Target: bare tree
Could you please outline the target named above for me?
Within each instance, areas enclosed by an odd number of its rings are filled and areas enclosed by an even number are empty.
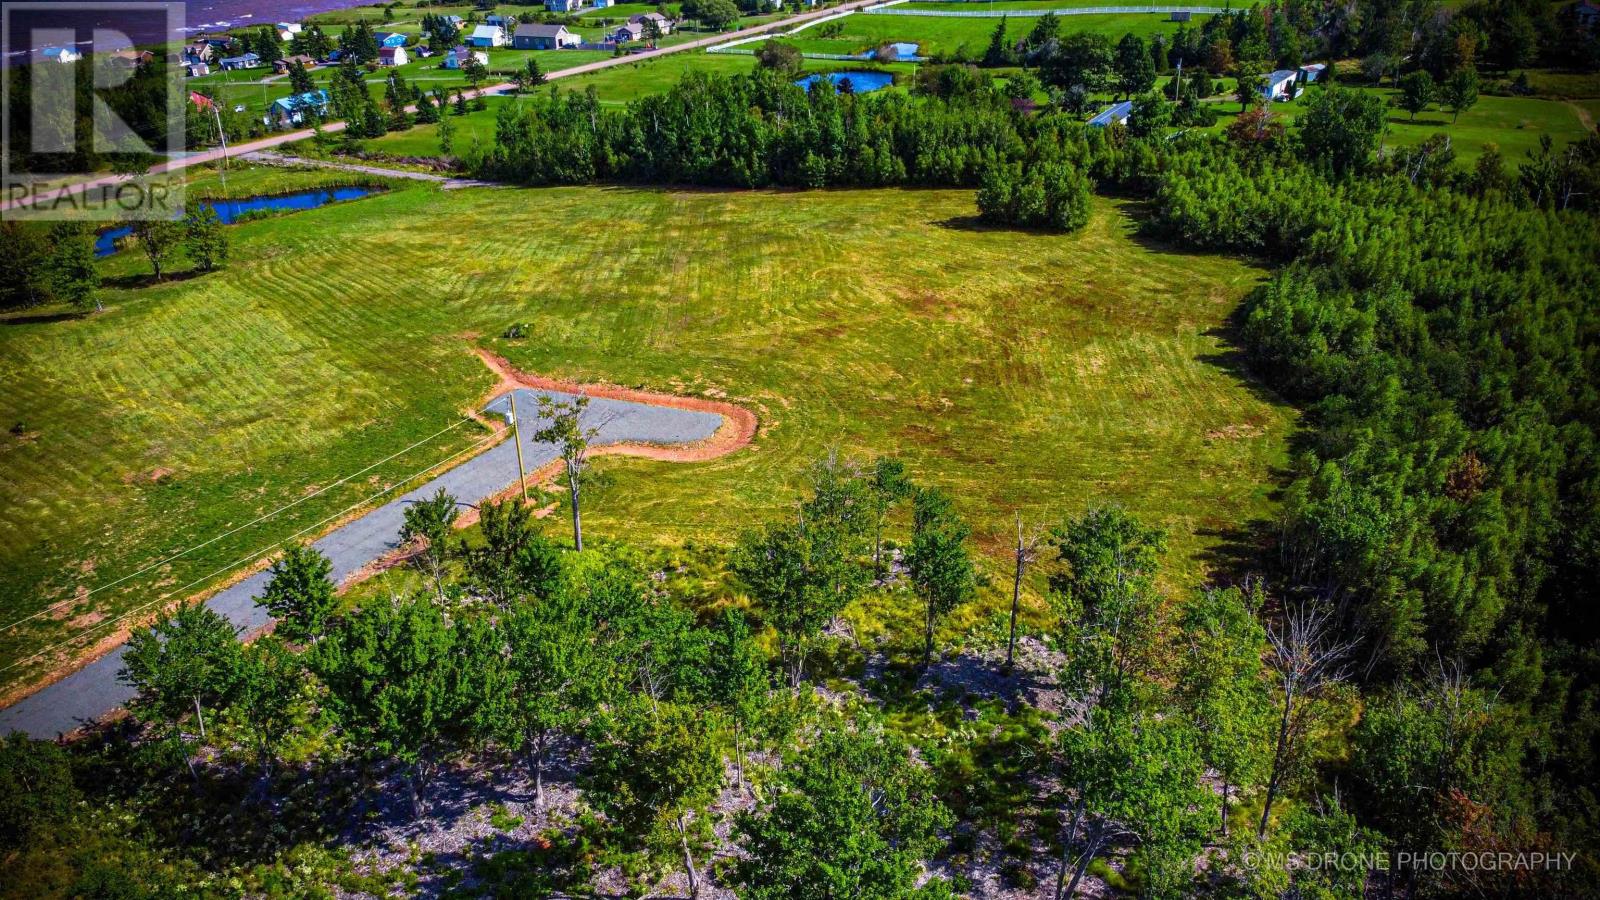
[[[582,421],[590,401],[587,396],[579,396],[570,401],[561,401],[549,396],[541,396],[539,400],[540,417],[549,423],[534,434],[533,439],[538,442],[558,444],[564,464],[571,499],[575,550],[583,550],[580,503],[580,481],[587,459],[590,446],[599,433],[599,427],[586,427]]]
[[[1025,575],[1027,566],[1036,560],[1038,551],[1043,535],[1037,531],[1025,538],[1020,511],[1016,513],[1017,534],[1012,601],[1010,612],[1008,643],[1004,671],[1009,673],[1013,669],[1021,586]]]
[[[1335,620],[1329,610],[1308,603],[1285,608],[1282,620],[1267,630],[1272,652],[1269,662],[1276,672],[1282,699],[1282,708],[1264,806],[1257,835],[1264,839],[1274,802],[1295,767],[1308,718],[1305,702],[1316,697],[1328,686],[1342,680],[1346,673],[1345,662],[1356,642],[1352,640],[1338,640],[1333,632]]]

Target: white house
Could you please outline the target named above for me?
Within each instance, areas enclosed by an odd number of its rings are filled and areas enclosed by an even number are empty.
[[[402,66],[409,61],[406,49],[402,47],[381,47],[379,53],[378,64],[385,67]]]
[[[497,25],[478,25],[467,39],[467,43],[475,47],[504,47],[506,43],[506,36],[503,28]]]
[[[644,26],[637,22],[627,22],[618,26],[607,38],[616,43],[626,43],[643,39]]]
[[[1281,101],[1293,100],[1297,93],[1297,83],[1299,76],[1298,70],[1285,69],[1275,71],[1268,75],[1261,94],[1268,100]]]
[[[82,53],[74,48],[68,47],[51,46],[43,49],[40,53],[40,57],[46,61],[51,61],[61,63],[72,63],[82,59]]]
[[[440,67],[447,69],[463,69],[469,60],[475,59],[484,66],[488,66],[488,56],[486,52],[474,50],[465,46],[458,46],[445,53]]]
[[[544,0],[544,5],[547,11],[551,12],[568,13],[576,12],[584,6],[584,0]],[[600,6],[597,2],[596,7]]]
[[[275,26],[278,36],[281,41],[288,41],[302,32],[302,26],[298,23],[279,22]]]

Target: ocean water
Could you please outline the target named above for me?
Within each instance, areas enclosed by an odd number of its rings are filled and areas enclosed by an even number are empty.
[[[77,38],[71,42],[86,53],[93,44],[95,28],[108,29],[123,35],[108,41],[100,50],[122,49],[129,44],[150,44],[164,41],[167,37],[164,3],[152,3],[147,11],[130,11],[126,9],[86,10],[15,9],[8,11],[13,45],[4,48],[4,64],[26,60],[29,55],[49,44],[68,43],[59,41],[30,40],[28,36],[37,28],[72,28]],[[311,14],[364,5],[361,0],[190,0],[182,4],[185,34],[285,21],[296,22]],[[36,0],[45,6],[55,3],[84,2],[80,0]],[[129,5],[110,3],[112,7]]]

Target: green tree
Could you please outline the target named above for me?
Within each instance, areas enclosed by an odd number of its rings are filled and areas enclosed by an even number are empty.
[[[468,703],[460,636],[438,605],[421,597],[376,603],[343,621],[343,626],[317,645],[313,656],[316,672],[328,688],[329,708],[356,745],[379,757],[393,757],[408,767],[407,781],[413,815],[419,818],[425,810],[425,791],[444,741],[461,733],[464,723],[477,720]]]
[[[1264,773],[1271,734],[1272,712],[1263,663],[1267,645],[1266,635],[1256,616],[1259,599],[1236,589],[1208,590],[1186,607],[1178,629],[1186,644],[1176,684],[1179,703],[1195,726],[1202,760],[1220,775],[1222,787],[1220,817],[1222,834],[1227,835],[1230,799],[1236,787],[1253,785]]]
[[[1014,62],[1012,49],[1006,35],[1007,25],[1007,17],[1002,15],[998,21],[990,39],[983,58],[983,65],[989,67],[1002,67],[1010,65]]]
[[[506,748],[524,753],[535,783],[535,811],[543,811],[545,801],[544,780],[552,739],[559,733],[572,731],[583,723],[587,711],[595,704],[601,670],[592,638],[592,623],[583,613],[581,597],[561,590],[536,602],[518,602],[489,637],[489,653],[478,654],[470,678],[477,687],[478,728],[498,738]]]
[[[1054,891],[1057,899],[1074,894],[1083,875],[1113,840],[1130,839],[1137,843],[1145,866],[1146,890],[1155,895],[1187,893],[1193,878],[1193,859],[1201,847],[1201,820],[1213,799],[1201,784],[1203,767],[1193,729],[1176,717],[1119,717],[1106,707],[1094,708],[1083,723],[1063,730],[1061,738],[1063,769],[1073,774],[1077,789],[1074,808],[1063,840],[1063,856]],[[1068,865],[1074,849],[1077,858]]]
[[[580,487],[591,444],[598,437],[599,428],[585,425],[584,418],[591,398],[580,396],[566,402],[546,395],[539,398],[539,416],[547,423],[534,434],[533,441],[556,444],[560,452],[567,480],[572,515],[574,547],[578,552],[583,550],[580,498]]]
[[[766,709],[771,682],[766,658],[755,641],[743,612],[729,607],[711,634],[708,681],[711,699],[725,711],[734,728],[737,788],[742,791],[745,786],[745,739],[753,728],[759,724]]]
[[[912,496],[915,488],[903,461],[892,457],[880,457],[875,461],[868,479],[868,485],[873,517],[873,539],[872,554],[874,573],[881,577],[884,571],[882,553],[884,528],[888,516],[896,504]]]
[[[129,221],[132,235],[137,239],[151,266],[154,277],[160,281],[166,264],[185,236],[185,228],[179,223],[172,220],[139,218]]]
[[[298,96],[316,90],[316,84],[302,62],[295,60],[288,65],[287,74],[293,94]]]
[[[545,84],[547,79],[540,66],[536,57],[530,55],[527,61],[523,83],[526,89],[533,90]]]
[[[496,604],[505,605],[521,594],[543,599],[555,590],[560,574],[560,558],[553,544],[535,529],[530,508],[519,501],[486,502],[480,508],[479,529],[483,540],[480,544],[463,545],[461,553],[468,580],[480,594]]]
[[[437,131],[440,155],[447,158],[452,155],[455,124],[452,120],[451,115],[446,112],[446,101],[443,96],[439,96],[440,117],[437,126]]]
[[[1155,65],[1144,41],[1135,34],[1127,33],[1117,45],[1114,65],[1119,93],[1131,97],[1151,91],[1154,87],[1157,75]]]
[[[1155,669],[1156,637],[1159,631],[1160,598],[1155,587],[1155,576],[1166,539],[1160,530],[1147,527],[1119,506],[1098,507],[1052,531],[1050,541],[1057,551],[1060,570],[1051,574],[1049,584],[1062,616],[1058,645],[1068,649],[1064,684],[1072,693],[1090,698],[1092,704],[1128,709],[1143,701],[1149,674]]]
[[[184,249],[191,263],[201,271],[209,272],[225,267],[229,253],[229,238],[214,207],[209,204],[199,203],[190,206],[184,224]]]
[[[935,488],[918,490],[914,500],[912,537],[906,557],[908,573],[915,590],[925,605],[925,641],[922,665],[925,669],[932,661],[935,628],[939,618],[972,597],[975,589],[974,567],[966,545],[971,530],[960,517],[948,495]]]
[[[1426,70],[1418,69],[1402,77],[1399,84],[1400,94],[1399,105],[1410,113],[1411,120],[1414,121],[1417,113],[1425,110],[1435,99],[1435,84],[1431,75]]]
[[[696,19],[709,28],[721,32],[738,19],[739,11],[733,0],[690,0],[683,5],[682,14],[686,17]]]
[[[768,38],[754,53],[759,67],[777,72],[785,77],[797,77],[802,68],[803,60],[800,50],[792,44]]]
[[[100,279],[95,257],[95,234],[84,222],[54,222],[49,228],[49,241],[52,248],[48,261],[48,278],[52,294],[57,299],[68,303],[79,312],[104,309],[98,294]]]
[[[53,741],[35,741],[18,731],[0,738],[0,849],[7,851],[23,850],[58,828],[72,817],[81,796],[72,778],[71,762],[66,750]]]
[[[248,733],[264,777],[270,776],[277,754],[288,738],[294,723],[294,714],[303,676],[300,659],[292,653],[281,639],[271,634],[243,648],[237,671],[237,679],[230,708],[236,714]]]
[[[1086,94],[1096,92],[1104,88],[1113,69],[1114,57],[1112,46],[1106,37],[1095,32],[1077,31],[1052,44],[1037,63],[1042,81],[1065,91],[1079,91]]]
[[[1247,61],[1238,63],[1233,73],[1236,79],[1235,97],[1241,105],[1241,112],[1247,111],[1252,106],[1264,102],[1265,77],[1259,65]]]
[[[949,897],[948,886],[936,879],[919,889],[924,862],[941,848],[940,833],[955,821],[938,799],[933,772],[913,757],[904,742],[874,725],[825,725],[812,745],[789,755],[779,774],[781,786],[770,806],[740,815],[735,835],[746,854],[735,863],[733,879],[748,900],[826,900],[849,897],[855,900]]]
[[[287,640],[299,643],[312,643],[321,638],[336,607],[335,586],[331,577],[331,561],[319,551],[308,545],[293,544],[286,546],[281,557],[274,561],[269,571],[270,577],[263,595],[256,601],[266,608],[277,621],[276,632]]]
[[[188,604],[158,619],[152,626],[134,630],[128,640],[118,678],[138,691],[130,708],[142,718],[163,721],[196,781],[199,777],[184,747],[181,724],[192,712],[202,743],[207,737],[205,710],[222,705],[234,686],[240,648],[233,625],[204,604]]]
[[[761,615],[779,634],[779,652],[788,669],[791,686],[800,684],[810,644],[833,619],[865,589],[869,573],[852,555],[856,540],[837,523],[820,517],[787,523],[775,523],[743,533],[732,554],[731,567],[759,605]]]
[[[443,599],[445,592],[445,573],[452,554],[450,538],[459,515],[458,500],[441,487],[430,497],[409,502],[404,511],[400,537],[402,543],[413,545],[414,549],[410,558],[413,565],[433,580],[438,596]]]
[[[1452,73],[1442,86],[1440,97],[1446,107],[1452,114],[1453,123],[1459,120],[1459,116],[1477,103],[1479,91],[1479,79],[1477,71],[1470,66],[1463,66]]]
[[[596,743],[589,766],[581,782],[589,801],[632,840],[645,844],[669,832],[677,841],[688,878],[690,898],[700,897],[702,874],[696,863],[691,837],[691,826],[704,821],[707,808],[716,796],[723,778],[723,762],[715,740],[715,721],[700,710],[664,703],[653,715],[630,709],[619,717],[611,731]]]
[[[1335,175],[1342,175],[1362,169],[1370,159],[1386,126],[1387,121],[1382,100],[1371,92],[1334,87],[1313,92],[1295,123],[1308,156],[1329,166]]]

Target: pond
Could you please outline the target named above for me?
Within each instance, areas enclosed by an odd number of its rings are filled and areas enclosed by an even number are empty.
[[[908,42],[893,42],[883,46],[889,50],[890,54],[886,61],[915,62],[923,60],[918,54],[920,44]],[[875,58],[879,48],[865,50],[857,56],[861,59],[871,59]]]
[[[202,205],[215,209],[222,224],[232,224],[245,215],[259,210],[280,211],[298,211],[316,208],[335,202],[357,199],[378,192],[377,188],[351,186],[315,190],[275,196],[264,196],[233,200],[204,201]],[[96,256],[105,257],[117,251],[116,241],[131,234],[131,226],[122,225],[97,233],[95,248]]]
[[[826,77],[838,89],[842,82],[849,81],[853,93],[865,93],[882,89],[893,84],[893,73],[872,71],[843,71],[829,73],[825,76],[814,74],[798,80],[794,83],[809,90],[819,78]]]

